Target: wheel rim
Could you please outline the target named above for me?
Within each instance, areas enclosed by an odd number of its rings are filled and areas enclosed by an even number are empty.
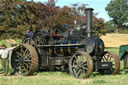
[[[92,57],[87,54],[87,53],[80,51],[79,51],[75,53],[72,57],[69,64],[69,69],[71,74],[76,78],[77,78],[81,79],[86,78],[92,73],[93,67],[93,62],[91,58]]]
[[[30,38],[25,38],[22,43],[23,44],[28,44],[33,46],[34,48],[35,46],[35,45],[34,41]]]
[[[14,50],[12,54],[11,61],[12,68],[20,75],[27,76],[27,75],[31,75],[37,70],[38,66],[38,57],[37,53],[33,47],[29,45],[25,44],[21,45],[17,48],[15,49]]]
[[[116,54],[112,52],[106,52],[103,57],[102,56],[101,62],[112,62],[112,68],[110,69],[104,69],[99,71],[100,73],[105,74],[115,74],[119,71],[120,65],[120,61]]]

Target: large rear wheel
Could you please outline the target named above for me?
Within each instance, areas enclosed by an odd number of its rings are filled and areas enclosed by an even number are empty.
[[[11,63],[12,67],[17,74],[25,76],[30,75],[32,75],[38,68],[38,55],[35,49],[35,47],[34,49],[31,45],[25,44],[23,44],[13,50],[11,59]]]
[[[89,77],[90,73],[91,74],[93,70],[93,61],[90,55],[87,53],[83,51],[77,51],[72,57],[69,63],[69,69],[71,74],[76,78],[83,79]]]
[[[35,44],[35,43],[32,38],[25,38],[22,42],[22,44],[26,44],[31,45],[34,47],[36,47]]]

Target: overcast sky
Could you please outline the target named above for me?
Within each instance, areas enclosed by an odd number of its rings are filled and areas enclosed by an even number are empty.
[[[107,21],[110,20],[110,19],[106,11],[105,12],[105,8],[107,5],[111,0],[57,0],[59,1],[55,4],[58,6],[63,7],[64,5],[71,6],[71,4],[77,3],[82,4],[82,3],[90,5],[86,7],[90,7],[94,8],[94,12],[97,13],[97,12],[100,13],[96,16],[99,17],[104,18],[106,22]],[[49,0],[47,0],[33,0],[36,2],[45,2]]]

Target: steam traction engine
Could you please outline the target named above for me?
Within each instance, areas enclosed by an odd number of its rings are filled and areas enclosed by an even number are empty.
[[[18,47],[13,51],[11,59],[11,63],[12,67],[16,72],[25,76],[30,75],[32,75],[36,70],[41,69],[55,68],[58,70],[66,69],[69,68],[70,73],[76,78],[87,78],[92,72],[97,71],[100,73],[105,74],[114,74],[118,72],[120,66],[120,62],[116,54],[109,52],[104,51],[104,42],[99,38],[93,37],[92,26],[92,13],[93,9],[91,8],[87,8],[86,10],[85,8],[86,14],[86,19],[87,27],[83,29],[82,28],[78,29],[68,29],[64,32],[62,32],[58,29],[56,29],[56,34],[48,32],[43,31],[39,31],[35,33],[33,38],[25,38],[27,39],[23,40],[23,44]]]

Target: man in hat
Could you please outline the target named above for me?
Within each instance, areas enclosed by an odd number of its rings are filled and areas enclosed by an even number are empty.
[[[3,44],[2,46],[1,44],[0,55],[2,62],[4,74],[6,77],[8,73],[9,63],[8,56],[9,58],[9,52],[15,48],[16,47],[13,47],[7,48],[5,44]]]

